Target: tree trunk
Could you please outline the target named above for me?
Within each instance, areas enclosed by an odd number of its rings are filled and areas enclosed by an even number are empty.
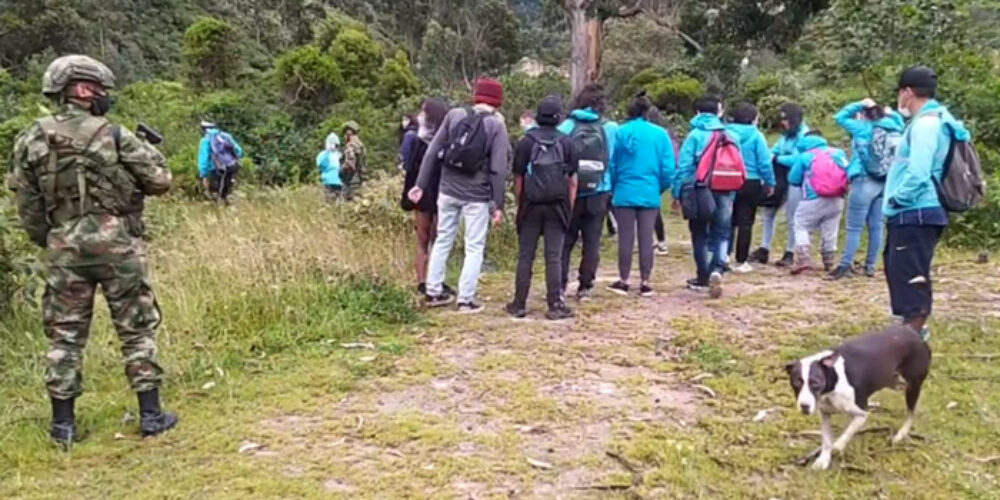
[[[588,25],[585,8],[576,7],[580,3],[569,0],[566,5],[575,4],[573,8],[567,6],[571,36],[570,75],[572,94],[574,98],[588,82],[590,51],[588,32]]]
[[[599,81],[601,77],[603,48],[603,22],[595,18],[587,21],[588,49],[588,62],[587,83]]]

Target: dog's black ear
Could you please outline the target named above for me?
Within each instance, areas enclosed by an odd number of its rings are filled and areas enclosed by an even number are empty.
[[[787,363],[784,367],[785,370],[790,376],[798,363],[798,361],[794,361]]]

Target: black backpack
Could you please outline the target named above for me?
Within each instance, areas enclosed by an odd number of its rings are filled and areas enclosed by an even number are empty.
[[[570,136],[580,161],[578,174],[580,195],[586,195],[595,192],[603,182],[609,161],[608,142],[602,121],[595,122],[575,122],[575,126]]]
[[[968,211],[981,203],[986,193],[986,185],[980,159],[976,149],[971,141],[960,141],[955,138],[954,130],[949,126],[949,131],[952,138],[951,143],[944,165],[944,171],[940,181],[935,178],[934,182],[940,202],[947,211],[958,213]]]
[[[549,138],[542,138],[535,134],[528,134],[533,143],[531,154],[524,182],[524,196],[526,201],[533,204],[547,204],[567,201],[569,197],[569,182],[567,174],[568,166],[566,160],[567,154],[565,142],[561,140],[562,134]]]
[[[466,116],[459,123],[451,133],[452,139],[445,149],[443,156],[444,165],[455,170],[471,175],[481,171],[488,160],[489,152],[489,145],[484,123],[485,118],[491,114],[485,113],[478,113],[470,108],[466,108]]]

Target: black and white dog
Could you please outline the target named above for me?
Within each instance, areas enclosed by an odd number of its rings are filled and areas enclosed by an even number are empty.
[[[868,402],[871,395],[884,388],[895,386],[900,376],[906,384],[907,417],[903,425],[891,440],[895,444],[909,437],[922,385],[929,372],[932,351],[918,334],[907,326],[890,326],[883,331],[851,339],[836,349],[824,351],[788,364],[786,368],[801,411],[809,416],[818,408],[821,415],[822,446],[818,457],[812,466],[816,469],[829,468],[833,449],[841,453],[853,437],[864,425],[868,416]],[[835,413],[845,413],[853,418],[841,436],[834,443],[831,416]]]

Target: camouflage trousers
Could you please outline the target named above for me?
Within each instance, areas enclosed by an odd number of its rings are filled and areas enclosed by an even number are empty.
[[[121,342],[126,375],[134,392],[143,392],[160,387],[163,372],[156,362],[155,332],[162,318],[149,281],[144,257],[129,257],[121,261],[111,264],[76,267],[52,266],[48,272],[46,289],[43,300],[43,323],[50,342],[45,379],[49,395],[57,399],[75,398],[82,393],[82,366],[83,352],[89,337],[96,291],[100,285],[110,310],[112,321]]]

